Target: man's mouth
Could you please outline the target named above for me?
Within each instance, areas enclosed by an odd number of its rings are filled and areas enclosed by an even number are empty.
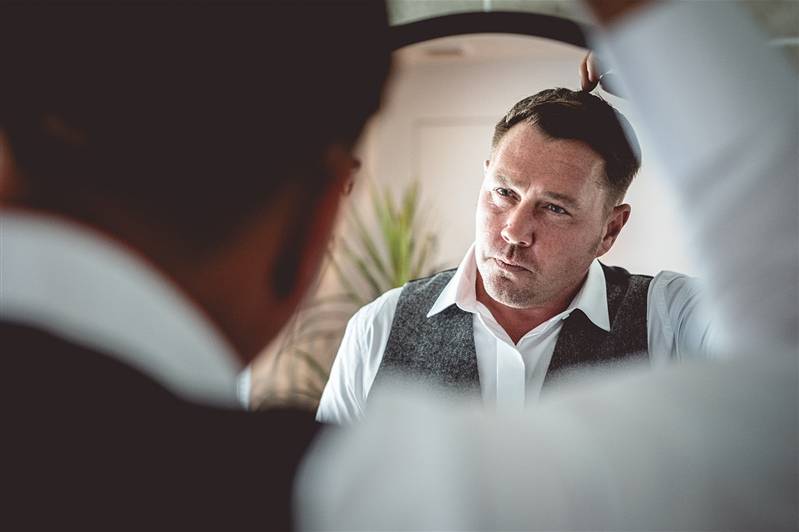
[[[529,269],[522,266],[513,262],[509,262],[498,258],[493,258],[494,263],[501,269],[505,271],[514,272],[523,272],[530,271]]]

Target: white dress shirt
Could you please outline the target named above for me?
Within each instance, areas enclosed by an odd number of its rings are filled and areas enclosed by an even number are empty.
[[[306,462],[299,484],[299,524],[305,529],[386,530],[795,530],[799,519],[799,237],[799,81],[784,59],[765,45],[765,38],[733,2],[652,2],[598,36],[593,48],[603,50],[641,116],[648,144],[657,150],[694,230],[694,241],[705,269],[703,274],[718,314],[716,324],[728,350],[723,360],[697,360],[657,370],[623,372],[549,395],[542,404],[519,415],[495,416],[443,404],[419,390],[397,389],[393,398],[382,393],[369,416],[347,429],[329,429]]]
[[[566,309],[528,332],[515,344],[487,307],[476,299],[476,266],[473,244],[452,277],[428,312],[428,318],[454,305],[473,315],[473,331],[481,393],[484,403],[502,410],[518,409],[538,399],[563,322],[576,309],[581,309],[596,326],[606,331],[610,330],[605,276],[598,261],[593,261],[583,285]],[[363,415],[370,389],[380,366],[390,332],[401,290],[397,287],[358,311],[348,324],[320,402],[317,419],[324,422],[349,423]],[[702,305],[698,283],[685,275],[664,271],[655,276],[649,286],[647,310],[647,330],[650,359],[654,365],[691,356],[706,356],[711,350],[711,322]]]
[[[210,322],[173,284],[151,266],[118,243],[86,227],[63,219],[5,209],[0,212],[0,320],[28,325],[51,333],[66,340],[108,355],[148,375],[177,395],[193,402],[238,409],[236,377],[240,364],[231,347]],[[33,389],[36,384],[36,375],[30,375]]]

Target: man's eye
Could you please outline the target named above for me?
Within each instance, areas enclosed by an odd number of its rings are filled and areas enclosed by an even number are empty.
[[[568,214],[566,210],[561,207],[558,206],[553,204],[546,204],[545,208],[556,214]]]
[[[496,188],[495,191],[497,194],[503,197],[509,197],[511,196],[511,192],[509,189],[503,188]]]

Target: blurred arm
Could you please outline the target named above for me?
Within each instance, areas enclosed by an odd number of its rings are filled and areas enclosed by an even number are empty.
[[[664,271],[657,274],[650,284],[648,295],[648,343],[651,363],[655,367],[660,367],[676,361],[711,358],[719,355],[719,349],[715,326],[708,308],[707,294],[699,280],[674,272]]]
[[[776,344],[796,348],[798,338],[799,264],[799,187],[797,183],[799,102],[797,76],[779,55],[765,45],[766,39],[734,5],[716,2],[676,2],[632,13],[628,19],[614,21],[595,49],[617,69],[621,83],[642,118],[641,131],[677,191],[691,241],[705,266],[701,276],[707,282],[722,345],[728,350],[760,352]]]

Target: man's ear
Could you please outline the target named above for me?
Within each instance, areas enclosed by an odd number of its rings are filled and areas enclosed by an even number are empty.
[[[323,161],[326,177],[317,181],[318,184],[295,192],[294,196],[293,222],[284,230],[278,256],[278,262],[273,270],[272,283],[273,294],[280,299],[300,301],[313,280],[324,257],[335,222],[342,195],[348,191],[354,171],[359,165],[348,149],[340,145],[332,145],[326,149]]]
[[[605,254],[611,249],[622,229],[627,222],[631,213],[631,208],[629,204],[622,204],[617,206],[613,207],[606,221],[603,237],[596,256],[599,257]]]

